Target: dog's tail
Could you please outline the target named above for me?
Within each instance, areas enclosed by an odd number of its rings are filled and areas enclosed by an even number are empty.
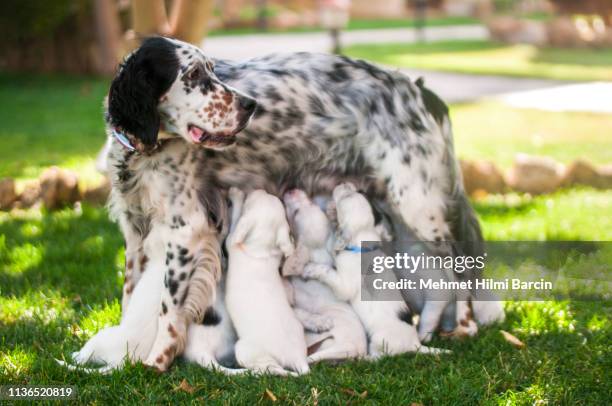
[[[62,360],[56,359],[54,360],[61,366],[66,368],[71,371],[79,371],[84,372],[88,374],[96,373],[101,374],[108,374],[115,370],[119,368],[119,366],[113,365],[108,365],[101,367],[97,368],[89,367],[85,367],[81,365],[73,365],[66,362]]]

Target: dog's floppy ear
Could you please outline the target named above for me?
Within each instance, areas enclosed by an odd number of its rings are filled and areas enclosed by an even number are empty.
[[[160,116],[157,108],[160,97],[167,92],[177,76],[179,63],[177,58],[174,44],[165,38],[155,37],[144,41],[141,47],[129,56],[121,67],[119,72],[111,84],[108,103],[108,115],[110,124],[138,140],[146,147],[155,145],[160,127]]]

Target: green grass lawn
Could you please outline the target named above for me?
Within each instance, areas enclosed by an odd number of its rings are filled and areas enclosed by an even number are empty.
[[[353,45],[344,51],[350,56],[374,61],[383,64],[397,66],[475,74],[492,74],[525,77],[535,77],[565,80],[585,81],[592,80],[612,80],[612,49],[575,49],[541,48],[529,45],[507,45],[479,40],[456,40],[417,44],[395,44]]]
[[[37,177],[44,168],[53,165],[58,165],[76,170],[84,179],[91,180],[99,179],[94,168],[95,155],[105,141],[102,113],[102,100],[108,90],[110,80],[100,79],[64,77],[22,76],[0,74],[0,146],[0,178],[8,176],[24,179]]]
[[[461,158],[476,159],[488,159],[503,167],[510,167],[516,154],[521,153],[549,156],[561,162],[567,163],[577,158],[582,158],[596,164],[612,164],[612,115],[591,113],[561,113],[527,109],[512,108],[501,103],[489,102],[480,102],[454,105],[450,109],[457,153]]]
[[[265,390],[270,390],[282,403],[309,404],[383,402],[387,404],[408,404],[413,401],[428,404],[533,404],[538,401],[553,404],[604,404],[609,400],[610,378],[611,302],[560,301],[507,303],[507,322],[482,330],[477,338],[461,341],[436,339],[433,345],[453,350],[452,354],[439,357],[409,354],[385,359],[377,363],[349,362],[337,366],[317,365],[309,376],[288,379],[265,376],[227,377],[180,362],[162,376],[137,365],[104,377],[68,371],[55,364],[53,358],[60,358],[77,349],[98,330],[119,321],[123,243],[116,226],[108,221],[105,210],[86,206],[81,213],[69,210],[52,213],[29,211],[16,215],[0,214],[0,384],[71,384],[77,386],[81,403],[170,402],[199,400],[245,404],[266,400]],[[573,240],[612,239],[612,193],[585,189],[564,191],[555,195],[533,198],[515,196],[490,198],[476,203],[486,236],[492,240],[515,239],[568,239]],[[503,340],[499,329],[509,331],[526,343],[526,348],[518,350]],[[193,395],[176,389],[184,378],[196,389]]]
[[[317,365],[309,376],[286,379],[250,376],[229,378],[179,362],[168,374],[158,375],[138,365],[105,377],[64,370],[52,361],[79,348],[95,331],[119,321],[123,255],[123,240],[116,226],[109,221],[105,209],[85,206],[81,211],[0,213],[0,384],[76,384],[81,403],[170,402],[199,400],[248,404],[267,400],[266,389],[272,392],[282,404],[374,403],[403,404],[418,402],[425,404],[533,404],[537,402],[576,404],[605,404],[609,400],[612,363],[610,353],[612,303],[569,301],[507,304],[508,320],[501,325],[482,330],[476,339],[458,341],[437,339],[433,345],[453,350],[451,355],[436,357],[409,354],[382,360],[378,363],[350,362],[338,366]],[[101,103],[109,82],[103,79],[50,78],[0,75],[0,177],[35,178],[44,167],[54,164],[74,169],[87,181],[94,179],[93,158],[104,140]],[[610,116],[583,114],[559,114],[513,109],[492,102],[452,106],[457,148],[462,157],[492,159],[507,167],[516,152],[542,153],[566,162],[581,156],[599,163],[610,162]],[[574,189],[536,198],[516,195],[490,196],[475,203],[487,240],[612,240],[612,191]],[[499,329],[510,331],[526,343],[526,349],[517,350],[502,339]],[[192,395],[177,389],[184,378],[196,389]]]

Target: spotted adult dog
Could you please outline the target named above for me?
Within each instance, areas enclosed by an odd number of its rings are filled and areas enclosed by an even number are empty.
[[[423,241],[457,240],[474,242],[466,245],[463,255],[478,255],[482,249],[480,227],[466,198],[453,149],[451,128],[445,104],[419,81],[413,82],[401,73],[390,72],[361,61],[339,56],[304,53],[268,56],[237,64],[212,60],[194,46],[167,38],[151,38],[126,59],[110,88],[106,118],[107,130],[113,139],[109,157],[109,174],[112,180],[111,211],[118,220],[126,241],[126,275],[123,296],[123,310],[129,306],[131,292],[151,260],[166,267],[156,340],[146,363],[164,371],[184,348],[187,323],[200,319],[213,300],[221,264],[220,238],[227,226],[226,190],[232,185],[246,191],[261,188],[278,195],[291,188],[300,188],[312,195],[329,193],[341,181],[350,180],[371,196],[385,201]],[[437,324],[445,303],[427,303],[421,316]]]

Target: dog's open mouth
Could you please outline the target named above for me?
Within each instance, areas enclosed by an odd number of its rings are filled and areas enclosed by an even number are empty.
[[[235,142],[235,135],[238,131],[233,132],[215,133],[215,134],[207,132],[200,127],[193,124],[188,124],[188,131],[191,138],[194,143],[203,145],[204,146],[221,146],[230,145]]]

